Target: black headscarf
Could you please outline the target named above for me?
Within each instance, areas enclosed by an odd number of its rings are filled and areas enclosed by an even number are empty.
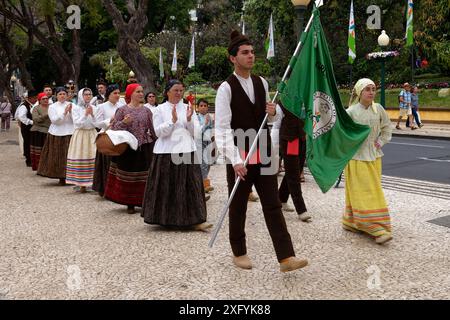
[[[116,90],[120,89],[118,84],[111,84],[109,85],[108,85],[106,90],[105,97],[106,101],[110,100],[109,99],[110,94]]]

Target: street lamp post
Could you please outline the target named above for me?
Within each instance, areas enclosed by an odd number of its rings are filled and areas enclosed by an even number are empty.
[[[12,84],[12,93],[14,102],[15,102],[16,96],[16,87],[15,87],[17,79],[15,75],[13,74],[10,80]]]
[[[386,109],[385,100],[385,58],[381,58],[381,91],[380,104]],[[381,34],[378,38],[378,43],[382,50],[383,52],[383,48],[387,47],[390,41],[390,39],[388,35],[386,33],[384,29]]]
[[[291,0],[291,1],[294,6],[295,10],[297,14],[298,27],[297,31],[297,35],[298,41],[300,38],[303,30],[304,20],[304,15],[307,8],[310,2],[310,0]]]

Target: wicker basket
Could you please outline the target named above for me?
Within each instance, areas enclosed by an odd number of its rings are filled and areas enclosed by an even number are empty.
[[[96,140],[97,151],[105,155],[112,156],[118,156],[124,153],[128,147],[128,143],[123,143],[116,145],[114,145],[108,135],[104,132],[98,134]]]

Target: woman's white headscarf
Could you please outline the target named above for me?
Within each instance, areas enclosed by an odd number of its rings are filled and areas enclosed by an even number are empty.
[[[86,87],[79,90],[78,94],[77,103],[78,106],[85,107],[90,103],[88,102],[87,104],[84,100],[83,95],[84,91],[90,91],[92,94],[92,90],[89,88]]]
[[[370,79],[366,78],[362,78],[357,81],[353,89],[350,100],[349,106],[350,106],[359,102],[360,97],[361,93],[368,85],[372,85],[376,86],[374,82]],[[374,112],[377,113],[377,109],[374,104],[373,102],[371,106]]]

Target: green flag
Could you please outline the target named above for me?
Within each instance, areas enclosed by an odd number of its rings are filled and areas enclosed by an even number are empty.
[[[320,21],[319,10],[313,9],[314,16],[311,28],[303,33],[301,39],[304,45],[297,60],[294,56],[290,63],[293,70],[287,83],[280,84],[279,90],[282,103],[287,109],[298,117],[305,120],[305,125],[304,129],[307,135],[307,164],[316,182],[325,194],[334,184],[348,162],[353,156],[367,137],[370,131],[369,127],[354,123],[345,110],[342,105],[333,72],[332,62],[323,30]]]

